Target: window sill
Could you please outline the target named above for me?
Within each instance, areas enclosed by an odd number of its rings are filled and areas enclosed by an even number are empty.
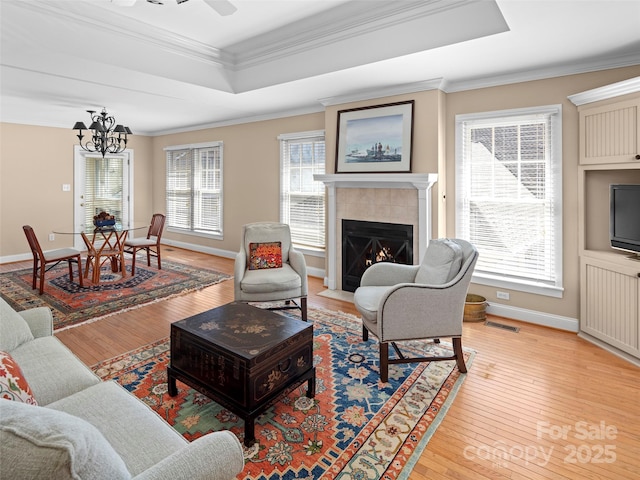
[[[172,227],[168,227],[165,231],[190,236],[194,236],[219,240],[223,240],[223,234],[219,233],[214,233],[193,231],[189,230]]]
[[[521,280],[511,279],[494,275],[479,273],[475,273],[472,277],[472,283],[507,289],[528,293],[547,296],[557,298],[562,298],[564,290],[562,287],[548,285],[541,282],[526,280]]]
[[[312,256],[321,258],[325,258],[326,254],[325,249],[315,248],[306,246],[302,246],[294,244],[294,248],[298,251],[302,253],[304,255]]]

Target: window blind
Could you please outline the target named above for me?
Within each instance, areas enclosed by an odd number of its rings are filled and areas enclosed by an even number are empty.
[[[323,183],[314,181],[313,174],[325,173],[325,150],[324,133],[310,132],[279,137],[281,142],[281,222],[289,224],[293,242],[298,245],[316,248],[325,248],[325,187]]]
[[[123,221],[123,172],[125,160],[121,157],[91,157],[87,156],[85,160],[86,169],[85,173],[84,212],[84,225],[93,225],[93,217],[103,211],[115,216],[118,221]]]
[[[480,253],[475,272],[517,281],[540,283],[560,288],[562,279],[561,260],[561,165],[558,128],[560,112],[559,107],[525,114],[490,116],[486,118],[475,116],[458,121],[457,202],[457,235],[468,240],[478,248]]]
[[[166,149],[167,173],[166,187],[167,203],[167,225],[172,228],[205,234],[222,235],[222,143],[207,145],[170,147]]]

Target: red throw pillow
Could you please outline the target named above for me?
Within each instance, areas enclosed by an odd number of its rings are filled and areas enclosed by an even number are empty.
[[[281,242],[268,242],[266,243],[250,243],[250,253],[249,270],[265,269],[272,268],[282,268],[282,255]]]
[[[29,386],[19,366],[9,353],[0,351],[0,398],[17,401],[34,405],[38,405]]]

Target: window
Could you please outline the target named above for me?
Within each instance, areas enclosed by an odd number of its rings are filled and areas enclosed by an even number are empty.
[[[165,148],[167,164],[166,198],[167,204],[166,211],[167,228],[176,231],[189,232],[206,236],[221,237],[223,232],[222,217],[222,161],[223,151],[222,141],[213,143],[175,146]]]
[[[84,215],[83,224],[88,225],[93,225],[93,217],[103,211],[115,216],[119,222],[126,224],[128,219],[125,196],[128,196],[128,178],[127,174],[128,160],[123,156],[115,156],[97,157],[84,155],[85,162],[84,205]]]
[[[322,182],[314,181],[313,175],[325,173],[325,144],[323,131],[315,131],[279,136],[281,147],[281,188],[280,216],[282,222],[290,225],[293,244],[302,248],[307,247],[313,249],[325,249],[325,187]]]
[[[562,297],[562,276],[561,105],[536,108],[456,116],[456,235],[473,243],[479,250],[479,257],[474,274],[473,282],[558,297]]]

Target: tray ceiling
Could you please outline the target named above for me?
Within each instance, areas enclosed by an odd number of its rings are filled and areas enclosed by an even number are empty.
[[[230,0],[238,11],[223,17],[201,0],[190,0],[179,5],[173,0],[159,6],[140,0],[130,7],[106,0],[4,0],[0,2],[1,28],[1,121],[67,127],[84,117],[87,109],[99,110],[104,106],[137,134],[154,134],[228,122],[323,110],[327,103],[433,88],[451,91],[496,83],[628,65],[640,64],[640,1],[447,0],[407,1],[355,0],[351,1],[303,0],[271,1]]]

